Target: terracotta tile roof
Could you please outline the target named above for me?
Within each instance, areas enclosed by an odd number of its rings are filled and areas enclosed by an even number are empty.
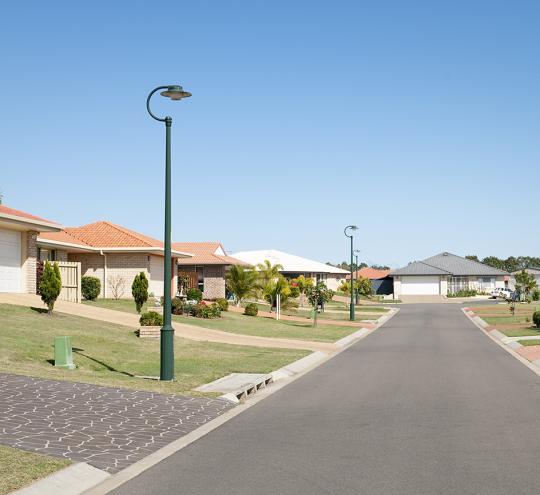
[[[163,242],[107,221],[100,221],[78,227],[69,227],[60,232],[39,234],[40,240],[75,244],[83,247],[102,248],[136,248],[163,249]],[[177,250],[173,246],[173,251]]]
[[[363,268],[355,272],[355,277],[358,276],[370,279],[371,280],[377,279],[384,278],[390,273],[390,270],[380,270],[372,268],[366,267],[368,268]],[[346,278],[350,279],[350,275]]]
[[[172,248],[178,251],[187,252],[193,254],[194,256],[190,258],[184,258],[178,261],[180,265],[206,265],[210,264],[217,265],[241,265],[248,266],[248,264],[235,258],[226,255],[218,254],[221,252],[225,252],[220,242],[177,242],[172,244]]]
[[[65,231],[70,235],[87,245],[94,247],[163,247],[163,243],[160,241],[107,221],[100,221],[78,227],[66,228]]]
[[[34,221],[43,222],[55,225],[59,225],[58,223],[27,213],[22,211],[11,208],[4,205],[0,205],[0,214],[9,215],[19,217],[22,219],[32,220]]]

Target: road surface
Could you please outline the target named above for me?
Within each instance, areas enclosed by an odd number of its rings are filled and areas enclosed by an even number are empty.
[[[489,339],[462,314],[459,305],[447,304],[406,305],[382,328],[310,373],[267,398],[191,445],[168,458],[112,492],[117,495],[175,494],[204,495],[259,495],[378,494],[423,495],[469,494],[510,495],[540,493],[540,378]]]

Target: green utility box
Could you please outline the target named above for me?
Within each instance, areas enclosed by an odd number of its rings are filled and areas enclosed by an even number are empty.
[[[76,368],[73,362],[73,355],[72,350],[71,337],[67,336],[59,336],[54,338],[54,366],[63,368],[72,369]]]

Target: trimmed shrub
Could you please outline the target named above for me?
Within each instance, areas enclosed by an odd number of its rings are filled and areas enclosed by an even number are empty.
[[[208,319],[219,318],[221,315],[221,311],[220,307],[217,303],[207,304],[203,303],[205,302],[201,302],[191,307],[191,312],[194,317]]]
[[[51,315],[57,298],[60,294],[62,285],[60,271],[57,263],[55,262],[53,266],[48,260],[45,264],[39,287],[42,301],[47,305],[49,314]]]
[[[253,303],[248,303],[250,304],[247,304],[244,311],[244,315],[253,316],[257,316],[258,314],[258,308],[257,304]]]
[[[191,300],[202,301],[202,293],[200,289],[196,288],[192,288],[188,290],[186,294],[187,300]]]
[[[132,295],[134,299],[136,307],[137,313],[141,314],[142,306],[148,301],[148,290],[149,284],[145,272],[141,272],[136,275],[132,284]]]
[[[81,279],[81,291],[82,295],[85,300],[94,301],[98,297],[101,290],[101,282],[99,278],[91,276],[82,276]]]
[[[538,289],[534,289],[531,296],[533,301],[539,301],[540,299],[540,290]]]
[[[223,298],[220,298],[216,300],[216,304],[218,304],[221,310],[222,311],[227,312],[229,307],[229,304],[227,300]]]
[[[154,311],[144,312],[140,317],[139,322],[141,326],[163,326],[163,317],[161,314]]]
[[[171,308],[172,314],[177,315],[183,315],[185,310],[185,304],[183,300],[179,298],[176,297],[171,300]]]
[[[537,328],[540,328],[540,311],[535,311],[532,318],[533,320],[533,322]]]
[[[454,293],[451,293],[447,294],[448,299],[449,298],[462,297],[473,297],[477,295],[478,294],[476,290],[464,289],[462,289]]]

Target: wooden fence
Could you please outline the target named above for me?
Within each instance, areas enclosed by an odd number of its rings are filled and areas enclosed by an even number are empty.
[[[60,270],[62,282],[62,289],[59,298],[61,300],[80,303],[81,301],[81,263],[79,262],[57,261]]]
[[[74,302],[81,303],[81,262],[56,261],[60,271],[62,283],[62,288],[58,300],[62,300],[70,302]],[[43,262],[38,263],[37,272],[38,288],[43,268]]]

